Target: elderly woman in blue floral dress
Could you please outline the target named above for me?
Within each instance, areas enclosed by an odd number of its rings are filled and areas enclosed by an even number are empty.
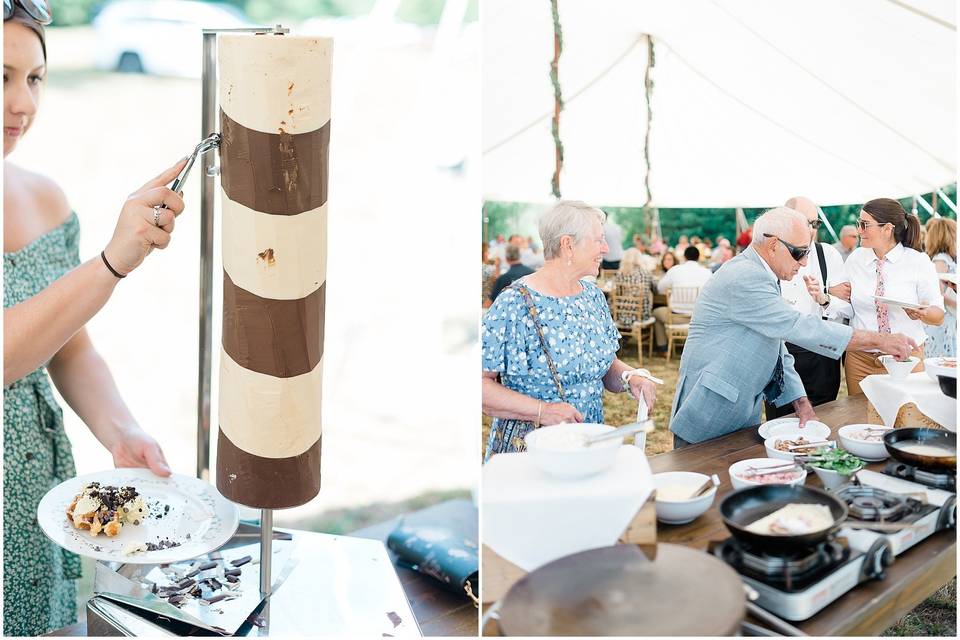
[[[4,29],[4,308],[3,635],[40,635],[76,621],[76,579],[80,577],[79,557],[54,545],[42,534],[36,518],[39,501],[48,490],[76,474],[70,443],[64,431],[62,412],[51,390],[51,378],[63,397],[110,453],[117,466],[148,467],[161,476],[171,474],[158,443],[140,428],[120,396],[111,374],[83,327],[109,299],[120,278],[135,269],[154,248],[164,248],[170,240],[174,216],[184,209],[180,196],[163,186],[172,180],[183,166],[182,161],[145,185],[124,203],[113,237],[101,254],[81,264],[78,247],[79,222],[59,187],[49,179],[16,166],[6,159],[34,120],[46,70],[43,24],[49,21],[48,11],[39,0],[5,0]],[[168,207],[155,222],[154,206],[163,203]]]
[[[620,338],[601,289],[582,278],[597,275],[603,255],[608,251],[603,232],[604,212],[579,201],[563,201],[541,217],[539,229],[546,264],[537,272],[522,278],[500,294],[484,318],[482,336],[482,401],[484,414],[495,417],[485,455],[517,450],[523,435],[531,427],[573,422],[603,423],[603,389],[613,392],[630,391],[638,400],[642,394],[651,408],[655,397],[654,383],[616,357]],[[535,308],[549,353],[545,355],[529,305]],[[550,368],[552,359],[562,390]],[[517,427],[517,420],[527,422],[526,427]]]

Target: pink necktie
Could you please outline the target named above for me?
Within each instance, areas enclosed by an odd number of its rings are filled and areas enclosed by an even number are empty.
[[[876,300],[875,304],[878,324],[878,329],[880,333],[891,333],[888,314],[888,306]],[[883,265],[886,259],[882,258],[878,260],[876,269],[877,277],[877,281],[875,295],[883,297],[884,292]]]

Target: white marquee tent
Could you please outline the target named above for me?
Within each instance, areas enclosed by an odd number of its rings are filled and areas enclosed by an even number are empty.
[[[649,139],[651,207],[767,207],[801,193],[824,205],[864,202],[875,197],[909,197],[956,181],[957,94],[956,18],[954,0],[560,0],[558,7],[563,40],[559,77],[565,103],[559,129],[565,155],[561,181],[562,196],[606,206],[641,206],[646,203],[644,141],[648,127],[644,78],[648,62],[647,34],[653,39],[654,58]],[[554,53],[554,27],[548,0],[486,0],[482,3],[483,53],[483,178],[485,199],[541,203],[551,201],[550,184],[555,162],[551,123],[555,99],[549,72]]]

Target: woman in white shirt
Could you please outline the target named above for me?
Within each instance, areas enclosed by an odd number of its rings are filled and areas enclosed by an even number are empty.
[[[840,310],[840,314],[850,318],[854,329],[905,334],[918,345],[913,354],[922,360],[913,371],[922,370],[923,344],[926,337],[925,325],[939,326],[944,320],[944,302],[935,268],[927,255],[921,251],[920,226],[917,216],[907,215],[900,203],[893,199],[879,198],[864,204],[857,223],[861,246],[853,251],[843,265],[850,284],[850,306]],[[870,374],[885,374],[886,370],[878,360],[879,353],[870,351],[846,351],[845,370],[848,394],[861,394],[860,381]],[[908,303],[924,305],[922,309],[913,310],[878,302],[876,296]]]

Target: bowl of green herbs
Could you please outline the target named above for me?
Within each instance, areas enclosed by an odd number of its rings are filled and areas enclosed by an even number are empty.
[[[806,460],[807,465],[813,468],[815,472],[820,479],[825,489],[833,490],[849,482],[854,474],[864,467],[864,461],[858,457],[840,448],[824,448],[819,449],[810,455]]]

